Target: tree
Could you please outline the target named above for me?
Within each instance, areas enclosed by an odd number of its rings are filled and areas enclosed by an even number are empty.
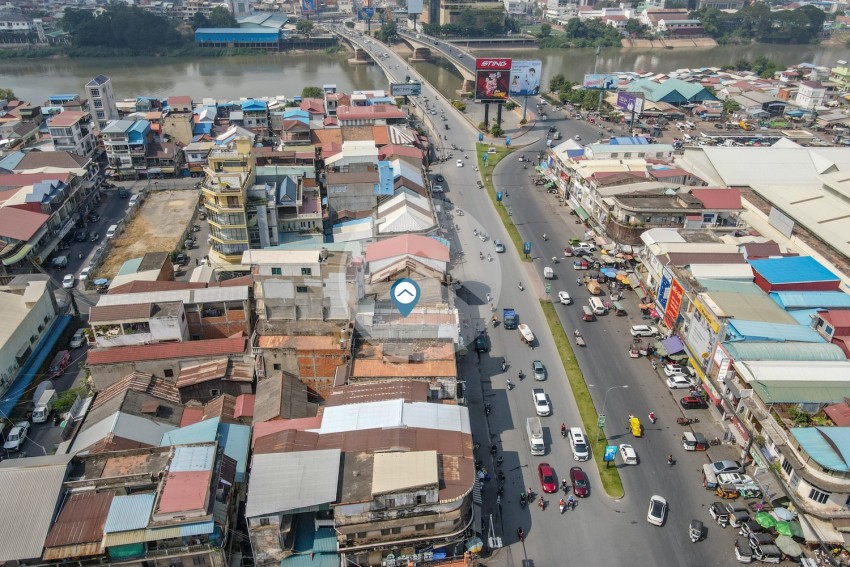
[[[301,19],[296,24],[296,30],[300,33],[305,35],[309,35],[313,29],[314,25],[311,20]]]
[[[397,25],[394,20],[390,20],[382,24],[379,30],[375,33],[375,37],[381,41],[388,44],[394,43],[398,39]]]
[[[324,92],[322,88],[314,86],[308,86],[304,87],[301,94],[302,98],[324,98]]]
[[[549,88],[550,92],[559,92],[564,89],[564,86],[567,82],[563,74],[557,74],[550,79]]]
[[[635,35],[641,33],[644,27],[639,20],[633,18],[628,19],[625,27],[625,31],[631,35]]]
[[[12,89],[4,88],[0,88],[0,99],[7,100],[17,100],[16,96]]]
[[[209,28],[211,27],[209,19],[201,12],[196,12],[193,17],[191,26],[194,31],[200,28]]]
[[[551,34],[552,28],[551,24],[547,23],[543,23],[540,27],[540,37],[547,37]]]
[[[210,12],[209,21],[209,27],[216,28],[233,28],[238,27],[238,23],[232,13],[226,8],[221,6],[217,6]]]

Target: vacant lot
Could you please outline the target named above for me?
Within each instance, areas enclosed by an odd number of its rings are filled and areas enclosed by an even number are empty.
[[[187,190],[183,191],[165,191],[148,194],[139,211],[128,224],[123,234],[116,238],[103,266],[98,272],[98,277],[113,278],[118,272],[123,263],[132,258],[140,257],[149,252],[170,252],[181,244],[188,224],[197,206],[198,198],[196,191]]]

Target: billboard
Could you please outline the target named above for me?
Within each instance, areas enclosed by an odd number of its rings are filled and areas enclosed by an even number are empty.
[[[674,280],[671,285],[670,289],[670,293],[664,315],[663,320],[666,327],[673,329],[678,318],[679,313],[684,293],[684,289],[678,280]]]
[[[391,96],[417,96],[421,94],[421,83],[418,82],[414,83],[394,83],[390,84],[390,92]]]
[[[509,71],[511,70],[512,62],[512,58],[478,58],[476,61],[476,70],[486,70]]]
[[[611,89],[615,88],[619,80],[619,79],[617,74],[585,74],[582,86],[586,89]]]
[[[616,106],[625,112],[634,112],[638,114],[642,113],[644,100],[642,94],[619,92],[617,96]]]
[[[501,101],[507,99],[511,72],[512,59],[508,58],[480,58],[476,60],[476,70],[475,99],[481,101]]]
[[[538,60],[536,61],[512,61],[511,75],[509,91],[511,95],[521,96],[534,95],[538,94],[540,89],[542,66],[542,62]]]
[[[423,0],[407,0],[407,12],[409,15],[416,14],[423,14]]]
[[[303,15],[312,15],[316,13],[316,9],[315,0],[301,0],[301,11]]]

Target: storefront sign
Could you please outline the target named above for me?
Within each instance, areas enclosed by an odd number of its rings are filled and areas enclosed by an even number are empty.
[[[674,280],[671,285],[669,298],[667,304],[664,314],[664,323],[668,328],[673,329],[677,320],[684,293],[684,289],[678,281]]]

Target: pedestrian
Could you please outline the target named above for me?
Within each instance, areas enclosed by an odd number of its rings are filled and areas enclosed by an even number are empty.
[[[497,505],[500,511],[501,511],[501,496],[499,495],[497,495]]]
[[[199,259],[197,258],[195,259],[196,265],[197,266],[199,266]]]

